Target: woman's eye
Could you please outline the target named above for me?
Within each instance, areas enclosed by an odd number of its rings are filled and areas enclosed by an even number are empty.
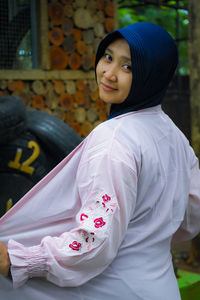
[[[112,58],[110,54],[106,54],[104,55],[107,61],[112,61]]]
[[[132,69],[133,68],[129,65],[125,65],[122,67],[126,70],[131,71]]]

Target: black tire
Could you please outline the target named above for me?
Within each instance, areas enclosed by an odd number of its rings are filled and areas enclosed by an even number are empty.
[[[42,111],[34,110],[27,110],[27,127],[40,141],[43,145],[43,148],[51,153],[55,157],[60,160],[61,160],[71,152],[82,140],[82,139],[72,128],[62,121],[56,117]]]
[[[0,144],[4,144],[16,138],[16,136],[20,135],[26,128],[26,107],[22,99],[19,97],[11,95],[5,95],[0,97]]]
[[[0,216],[2,216],[6,211],[8,201],[12,201],[12,206],[31,188],[51,170],[58,162],[57,160],[48,153],[43,150],[41,145],[36,137],[27,131],[16,139],[10,142],[5,145],[1,145],[0,150]]]
[[[8,209],[16,203],[24,194],[30,190],[33,185],[33,184],[29,179],[22,175],[13,173],[14,174],[6,173],[0,173],[0,183],[1,181],[0,190],[0,217],[4,215]]]
[[[57,164],[57,159],[51,158],[53,157],[44,151],[38,139],[34,135],[27,131],[14,140],[9,142],[5,145],[1,145],[0,150],[0,173],[20,174],[27,178],[34,184],[38,182],[42,178]]]

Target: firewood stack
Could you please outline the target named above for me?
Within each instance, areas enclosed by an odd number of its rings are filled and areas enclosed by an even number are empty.
[[[106,34],[114,29],[115,0],[50,0],[48,2],[48,24],[50,70],[45,72],[51,72],[52,76],[50,74],[43,79],[29,80],[0,80],[0,95],[5,94],[14,94],[23,98],[27,106],[45,111],[58,117],[69,125],[82,137],[86,137],[94,127],[106,119],[108,114],[109,108],[99,97],[97,86],[94,75],[91,79],[84,75],[94,70],[95,54],[100,41]],[[68,72],[77,72],[76,79],[70,79],[64,80],[59,78],[59,71],[63,73],[64,69]],[[57,76],[54,75],[56,71]]]

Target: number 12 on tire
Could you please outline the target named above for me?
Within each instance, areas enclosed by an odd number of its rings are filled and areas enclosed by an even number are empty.
[[[31,175],[34,173],[35,168],[31,166],[30,165],[36,160],[39,155],[40,151],[40,147],[39,146],[36,142],[31,140],[28,144],[28,148],[32,149],[33,147],[33,152],[30,157],[26,160],[22,162],[20,162],[21,157],[22,155],[23,149],[19,148],[17,148],[17,151],[14,160],[8,162],[8,166],[11,168],[17,169],[23,172],[27,173]]]

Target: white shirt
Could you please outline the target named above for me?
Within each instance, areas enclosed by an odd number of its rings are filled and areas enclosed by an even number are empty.
[[[19,289],[12,289],[12,283],[7,279],[0,276],[0,298],[11,299],[59,299],[110,300],[114,299],[139,300],[180,300],[178,288],[171,261],[170,246],[172,235],[176,241],[193,238],[200,230],[200,174],[197,159],[186,138],[163,111],[160,106],[150,108],[125,114],[104,122],[92,131],[88,137],[67,157],[16,204],[0,221],[0,240],[7,243],[12,266],[13,285]]]

